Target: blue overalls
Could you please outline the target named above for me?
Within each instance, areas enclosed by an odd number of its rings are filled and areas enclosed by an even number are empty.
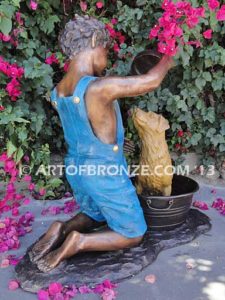
[[[58,97],[56,87],[51,92],[51,102],[58,112],[62,125],[64,133],[64,137],[68,147],[68,150],[64,160],[66,171],[66,177],[73,191],[74,197],[80,206],[81,212],[87,215],[98,222],[106,221],[109,227],[114,231],[126,237],[131,238],[142,236],[146,232],[147,227],[142,210],[135,189],[127,173],[127,163],[123,153],[124,131],[120,108],[117,100],[113,101],[117,119],[117,139],[116,144],[107,144],[101,141],[94,133],[88,118],[84,96],[89,83],[97,78],[92,76],[84,76],[78,82],[72,96],[66,97]]]

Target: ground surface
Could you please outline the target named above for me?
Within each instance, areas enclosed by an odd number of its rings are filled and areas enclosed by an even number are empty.
[[[168,250],[161,253],[155,262],[138,275],[119,284],[117,299],[126,300],[225,300],[225,216],[221,216],[215,209],[210,208],[206,213],[212,220],[212,228],[210,232],[201,236],[189,244]],[[15,252],[11,251],[10,254],[23,255],[27,247],[32,243],[47,229],[49,225],[55,218],[55,216],[40,216],[40,211],[44,208],[49,206],[49,201],[44,202],[35,201],[35,205],[30,204],[29,206],[21,208],[21,212],[32,211],[36,217],[33,226],[33,232],[21,238],[21,248]],[[7,287],[9,280],[14,278],[13,267],[11,266],[0,270],[0,300],[6,300],[10,299],[14,300],[19,299],[28,300],[37,299],[36,295],[25,292],[21,290],[9,291]],[[219,196],[225,198],[225,187],[220,186],[216,187],[201,182],[200,191],[195,195],[195,199],[204,201],[210,205],[215,198]],[[156,282],[153,284],[145,283],[144,277],[153,273],[156,277]],[[94,300],[99,298],[94,295],[80,295],[75,298],[78,300]],[[69,217],[61,213],[57,219],[64,219]],[[212,188],[216,190],[216,194],[211,193]],[[188,269],[186,265],[188,262],[192,269]],[[56,201],[58,206],[60,201]]]

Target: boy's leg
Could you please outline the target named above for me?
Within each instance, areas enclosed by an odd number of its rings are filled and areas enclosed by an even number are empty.
[[[104,222],[98,222],[94,220],[85,214],[83,213],[78,213],[76,216],[65,222],[57,221],[54,222],[43,236],[33,247],[29,252],[29,255],[32,262],[36,261],[49,252],[52,248],[60,245],[65,239],[68,234],[73,231],[86,232],[104,225]]]
[[[54,268],[62,261],[80,252],[91,251],[111,251],[123,249],[132,247],[140,243],[143,236],[132,238],[127,238],[111,230],[106,230],[97,233],[83,234],[73,231],[69,234],[64,242],[61,247],[51,252],[37,262],[37,265],[40,270],[44,272],[47,272]]]

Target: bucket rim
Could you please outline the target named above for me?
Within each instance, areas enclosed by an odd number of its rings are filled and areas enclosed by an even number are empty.
[[[196,185],[195,189],[191,192],[178,195],[164,196],[156,196],[152,195],[138,194],[138,197],[146,198],[151,199],[166,200],[170,200],[180,198],[182,197],[193,196],[193,194],[197,192],[200,188],[198,182],[191,178],[183,175],[180,175],[174,174],[174,177],[182,177],[193,182]]]

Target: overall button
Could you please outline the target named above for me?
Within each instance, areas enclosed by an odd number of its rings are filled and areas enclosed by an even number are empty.
[[[52,101],[52,105],[56,108],[57,106],[57,102],[56,101]]]
[[[80,102],[80,98],[78,97],[74,97],[73,100],[74,103],[78,104]]]
[[[117,152],[119,150],[119,146],[118,145],[114,145],[113,150],[115,152]]]

